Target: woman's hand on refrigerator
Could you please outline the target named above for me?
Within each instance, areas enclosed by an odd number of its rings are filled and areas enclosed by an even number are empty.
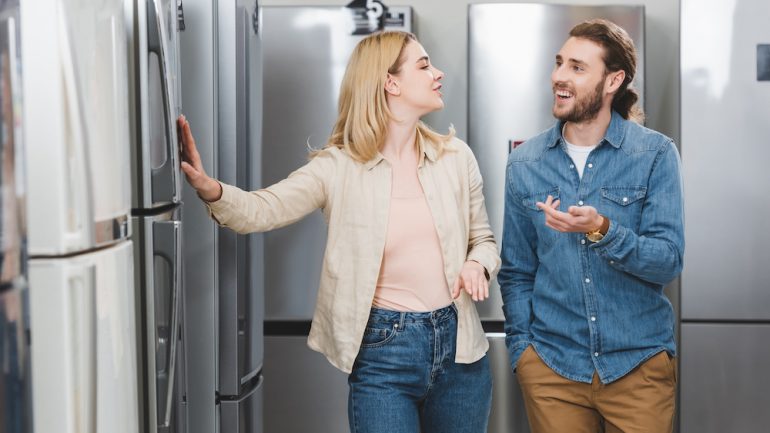
[[[217,201],[221,196],[222,192],[222,188],[220,183],[206,174],[204,169],[191,132],[190,126],[184,115],[180,115],[177,120],[179,129],[182,151],[182,157],[181,168],[185,175],[189,184],[194,188],[202,199],[208,202]]]
[[[460,294],[462,288],[468,293],[474,301],[483,301],[489,297],[489,286],[484,267],[479,263],[473,260],[469,260],[464,263],[460,273],[455,282],[452,292],[452,296],[455,300]]]

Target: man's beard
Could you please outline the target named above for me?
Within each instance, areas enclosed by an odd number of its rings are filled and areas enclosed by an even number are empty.
[[[571,110],[560,115],[557,112],[556,103],[554,103],[553,114],[559,121],[578,123],[588,121],[596,118],[602,107],[602,97],[604,82],[604,78],[599,82],[594,91],[580,98],[576,98],[575,104]],[[558,98],[558,96],[553,97]]]

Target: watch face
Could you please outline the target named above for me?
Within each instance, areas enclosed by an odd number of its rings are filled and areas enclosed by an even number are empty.
[[[603,234],[597,231],[597,232],[586,233],[586,237],[587,239],[592,242],[598,242],[602,240],[604,236]]]

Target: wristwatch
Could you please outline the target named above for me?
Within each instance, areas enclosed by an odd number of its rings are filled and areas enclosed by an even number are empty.
[[[595,230],[586,233],[585,236],[590,242],[595,243],[601,241],[607,233],[610,223],[609,219],[602,215],[602,223],[600,227]]]

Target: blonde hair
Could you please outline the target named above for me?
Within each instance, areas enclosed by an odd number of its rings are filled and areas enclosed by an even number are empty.
[[[335,147],[346,150],[354,160],[364,163],[374,159],[384,142],[388,123],[393,117],[387,105],[385,90],[386,75],[399,73],[405,59],[404,49],[410,41],[418,41],[412,33],[400,31],[386,31],[369,35],[358,43],[349,60],[342,82],[338,102],[338,116],[326,147]],[[454,130],[450,127],[449,133],[445,135],[437,133],[420,120],[417,125],[417,137],[418,145],[425,143],[434,147],[439,156],[443,153],[445,145],[454,135]]]

